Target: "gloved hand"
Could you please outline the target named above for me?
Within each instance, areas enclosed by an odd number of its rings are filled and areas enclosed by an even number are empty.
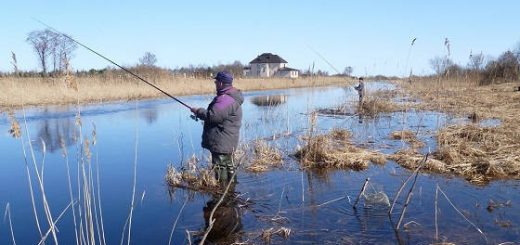
[[[198,108],[193,107],[189,109],[191,110],[190,111],[194,114],[189,116],[193,119],[193,120],[198,121],[199,117],[198,119],[197,113],[199,109],[200,110],[202,108]]]

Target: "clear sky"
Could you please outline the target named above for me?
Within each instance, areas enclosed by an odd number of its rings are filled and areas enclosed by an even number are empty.
[[[16,52],[20,69],[39,70],[36,55],[25,40],[29,32],[46,28],[31,18],[36,18],[76,38],[85,44],[123,65],[134,65],[147,50],[157,55],[158,66],[171,68],[190,65],[213,65],[238,61],[246,64],[262,52],[276,53],[289,62],[291,68],[306,69],[315,62],[315,68],[335,73],[333,69],[312,50],[317,51],[337,69],[341,71],[347,66],[354,67],[354,75],[408,75],[411,68],[414,74],[428,74],[433,72],[428,61],[433,57],[447,55],[444,39],[449,38],[452,60],[466,66],[470,52],[496,57],[505,51],[518,48],[520,39],[520,1],[512,0],[465,0],[407,1],[403,0],[327,1],[274,1],[269,0],[257,1],[136,1],[80,0],[58,1],[10,1],[4,0],[0,5],[0,71],[11,71],[11,51]],[[79,47],[71,62],[75,69],[105,68],[108,63]],[[414,47],[410,46],[412,38],[417,38]]]

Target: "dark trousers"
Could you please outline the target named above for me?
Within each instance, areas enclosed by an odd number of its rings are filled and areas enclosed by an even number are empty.
[[[215,175],[217,179],[220,183],[229,183],[232,179],[234,172],[235,174],[236,167],[234,164],[232,157],[232,154],[213,153],[212,151],[212,160],[213,168],[215,171]],[[236,175],[233,180],[234,182],[236,179]]]

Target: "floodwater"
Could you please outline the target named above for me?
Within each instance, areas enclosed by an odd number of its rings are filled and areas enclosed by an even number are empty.
[[[263,243],[262,232],[271,228],[280,232],[271,236],[271,243],[278,244],[359,244],[435,244],[436,219],[439,241],[469,244],[496,244],[504,242],[520,242],[520,181],[516,180],[492,182],[484,186],[475,186],[458,177],[419,173],[411,201],[406,211],[401,229],[395,230],[409,186],[405,189],[389,219],[386,205],[371,205],[362,198],[355,210],[352,206],[366,178],[370,178],[366,193],[384,192],[392,201],[402,182],[412,173],[389,160],[384,166],[371,165],[366,171],[337,170],[321,171],[301,171],[291,154],[295,152],[301,135],[308,129],[310,112],[320,108],[330,108],[345,102],[356,103],[357,95],[353,89],[336,87],[309,89],[293,89],[244,93],[242,143],[263,138],[286,154],[283,168],[257,174],[239,171],[236,188],[237,199],[224,203],[223,213],[215,226],[220,232],[215,235],[224,243],[238,241],[256,244]],[[70,204],[66,159],[62,148],[66,149],[69,161],[72,192],[78,205],[82,203],[78,198],[78,164],[77,156],[82,152],[91,156],[86,165],[91,170],[96,199],[101,205],[104,235],[107,244],[120,243],[123,235],[127,239],[127,220],[132,202],[134,163],[136,167],[135,199],[131,225],[131,244],[167,244],[173,227],[179,213],[171,244],[186,244],[201,239],[196,233],[205,230],[205,216],[217,200],[210,195],[178,190],[170,192],[163,179],[168,164],[179,166],[194,154],[205,160],[209,154],[200,147],[201,123],[190,119],[188,110],[173,101],[161,99],[146,101],[81,106],[81,133],[76,124],[77,107],[42,107],[25,110],[25,124],[22,111],[15,111],[16,118],[21,122],[23,137],[27,137],[25,130],[26,124],[34,150],[35,162],[43,180],[47,199],[54,220]],[[8,132],[11,125],[5,112],[0,119],[0,212],[6,216],[0,223],[0,244],[12,244],[11,226],[17,244],[36,244],[41,240],[33,212],[25,165],[23,148],[27,156],[39,221],[44,234],[48,229],[28,141],[12,138]],[[353,132],[354,142],[366,148],[390,154],[406,146],[403,142],[389,139],[390,132],[406,129],[418,132],[419,139],[426,142],[423,152],[434,151],[436,147],[434,133],[436,129],[455,123],[471,123],[466,120],[435,112],[416,112],[384,114],[375,119],[341,116],[318,115],[317,129],[324,132],[332,128],[345,128]],[[59,241],[63,244],[76,244],[73,214],[69,208],[57,223]],[[187,104],[204,107],[211,101],[212,95],[180,97]],[[366,89],[395,89],[392,85],[384,83],[368,83]],[[252,103],[261,100],[259,96],[278,98],[276,103]],[[89,150],[77,146],[80,139],[90,141]],[[437,220],[435,214],[437,184],[446,195],[439,194],[437,201]],[[291,230],[287,239],[282,236],[281,227]],[[493,127],[501,122],[487,121],[483,125]],[[97,234],[94,241],[100,244]],[[99,224],[102,217],[95,217]],[[99,226],[94,224],[96,234]],[[232,236],[221,238],[231,232]],[[52,235],[47,239],[52,243]],[[9,212],[5,212],[9,203]]]

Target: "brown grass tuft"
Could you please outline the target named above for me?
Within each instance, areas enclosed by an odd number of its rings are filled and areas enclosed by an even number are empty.
[[[384,164],[386,160],[385,156],[380,153],[371,151],[353,146],[350,142],[350,132],[342,129],[333,129],[328,134],[306,137],[306,145],[297,151],[295,155],[299,158],[304,167],[321,168],[342,168],[358,170],[367,169],[370,161],[377,164]]]
[[[466,178],[468,181],[479,184],[484,184],[494,179],[513,178],[520,179],[520,141],[516,138],[512,138],[510,132],[504,132],[502,128],[490,128],[480,127],[473,125],[455,125],[442,129],[437,136],[439,145],[437,150],[428,160],[424,169],[434,172],[452,174]],[[397,152],[389,158],[394,160],[405,168],[412,169],[417,168],[424,156],[410,149]]]
[[[406,150],[401,150],[394,154],[388,158],[395,161],[402,166],[408,169],[416,169],[424,160],[424,156],[410,149],[404,149]],[[423,170],[427,170],[432,172],[443,173],[447,172],[445,163],[435,159],[430,156],[423,167]]]
[[[171,187],[178,188],[183,188],[196,191],[207,192],[213,192],[219,189],[219,185],[217,180],[216,180],[212,171],[208,169],[201,168],[193,170],[186,170],[178,171],[175,167],[170,164],[167,168],[165,179],[166,183]]]
[[[254,172],[263,172],[268,170],[274,167],[280,167],[282,163],[282,153],[276,148],[272,146],[269,146],[265,140],[257,140],[254,142],[253,153],[253,159],[250,164],[245,169]]]
[[[402,107],[398,105],[390,100],[388,100],[372,96],[369,95],[363,102],[360,108],[358,108],[358,114],[369,117],[375,117],[382,113],[389,113],[393,112],[402,111]]]

